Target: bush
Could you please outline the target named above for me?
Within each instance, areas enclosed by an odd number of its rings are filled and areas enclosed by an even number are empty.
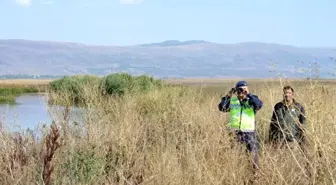
[[[160,88],[164,85],[163,84],[161,80],[156,80],[152,77],[149,77],[145,75],[142,75],[135,78],[135,90],[138,92],[147,92],[156,88]]]
[[[87,86],[93,86],[98,85],[101,79],[99,77],[88,75],[78,75],[76,76],[66,76],[61,79],[56,80],[51,82],[50,85],[50,89],[52,92],[59,93],[65,93],[65,94],[76,102],[82,101],[84,98],[83,91],[84,93],[84,88]]]
[[[0,95],[0,103],[5,103],[14,104],[15,102],[16,97],[13,95]]]
[[[16,87],[12,88],[0,88],[0,95],[19,95],[25,93],[34,93],[38,92],[38,89],[34,88],[17,87]]]
[[[101,90],[105,93],[111,95],[116,95],[120,96],[125,94],[128,93],[140,93],[147,92],[154,89],[162,86],[162,84],[160,80],[156,80],[152,77],[149,77],[145,75],[137,76],[139,77],[134,77],[126,73],[118,73],[114,74],[111,74],[103,78],[103,79],[100,85]]]
[[[149,77],[145,75],[137,76],[135,77],[129,74],[125,73],[117,73],[108,75],[103,78],[88,75],[80,76],[67,76],[61,79],[55,80],[50,83],[50,91],[54,93],[55,97],[50,97],[50,103],[56,104],[54,98],[58,100],[57,104],[67,105],[72,104],[81,105],[85,105],[93,99],[90,97],[95,97],[95,94],[98,93],[105,95],[111,95],[122,96],[126,94],[139,94],[163,87],[163,83],[159,80],[154,79],[153,77]]]
[[[128,74],[124,73],[117,73],[115,74],[111,74],[103,78],[103,79],[101,82],[100,87],[103,92],[108,94],[110,95],[114,94],[118,95],[122,95],[131,90],[132,89],[132,85],[134,80],[132,76]]]
[[[8,87],[6,88],[0,88],[0,103],[12,103],[10,104],[16,103],[16,97],[22,95],[24,93],[34,93],[38,92],[38,89],[30,87],[29,88],[27,87]]]

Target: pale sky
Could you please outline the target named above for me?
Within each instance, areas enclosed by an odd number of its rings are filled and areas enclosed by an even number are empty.
[[[205,40],[220,43],[261,42],[285,44],[297,46],[329,46],[336,47],[336,0],[281,0],[277,1],[267,0],[119,0],[0,0],[0,39],[18,39],[41,40],[75,42],[100,45],[125,45],[140,44],[170,40]]]

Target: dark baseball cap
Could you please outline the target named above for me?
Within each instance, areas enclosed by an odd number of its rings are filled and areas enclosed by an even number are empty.
[[[238,81],[236,84],[236,88],[242,87],[243,86],[247,86],[247,82],[245,81]]]

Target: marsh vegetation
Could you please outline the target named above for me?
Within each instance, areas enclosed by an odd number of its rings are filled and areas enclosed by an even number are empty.
[[[236,82],[228,80],[217,83],[186,85],[179,83],[168,83],[144,76],[136,78],[126,74],[116,74],[101,78],[85,76],[68,77],[51,82],[47,92],[53,103],[62,105],[66,107],[59,120],[43,128],[43,133],[39,140],[33,132],[22,132],[15,134],[1,131],[1,144],[0,183],[5,184],[83,184],[232,184],[242,184],[253,181],[258,184],[331,184],[335,182],[336,153],[334,152],[336,127],[334,110],[336,105],[336,99],[332,98],[336,91],[336,81],[300,80],[271,80],[267,81],[253,80],[248,81],[251,93],[258,95],[265,105],[257,114],[257,125],[260,142],[260,170],[254,175],[248,158],[245,154],[243,145],[231,148],[230,137],[224,129],[229,115],[218,111],[217,106],[221,98]],[[268,130],[273,107],[277,102],[282,100],[282,89],[283,85],[292,85],[296,90],[295,98],[306,108],[307,124],[306,132],[309,142],[306,154],[294,147],[275,150],[268,145]],[[69,121],[73,104],[79,104],[86,109],[84,116],[84,125],[79,125]]]

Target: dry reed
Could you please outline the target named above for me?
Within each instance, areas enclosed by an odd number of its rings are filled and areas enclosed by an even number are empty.
[[[50,128],[51,128],[50,132],[48,134],[45,139],[45,150],[42,157],[43,159],[43,183],[46,185],[50,185],[51,183],[51,175],[54,169],[54,167],[52,164],[52,160],[57,149],[59,149],[61,145],[61,142],[59,141],[60,137],[60,135],[58,127],[53,123]]]
[[[38,174],[43,174],[43,180],[45,184],[51,183],[51,170],[53,175],[53,184],[185,184],[247,184],[252,182],[256,184],[335,184],[336,157],[335,146],[336,117],[334,113],[336,101],[333,97],[336,91],[335,82],[319,83],[312,81],[257,81],[250,84],[250,91],[260,97],[265,104],[257,116],[257,124],[260,143],[260,150],[259,155],[260,169],[255,175],[252,171],[248,156],[244,153],[244,147],[240,145],[231,145],[229,136],[224,128],[228,118],[226,114],[218,111],[217,106],[220,100],[220,95],[226,93],[233,84],[229,83],[223,83],[219,85],[193,88],[169,87],[144,94],[132,95],[116,98],[101,96],[99,92],[87,87],[85,91],[87,108],[84,125],[77,125],[67,122],[67,136],[64,140],[65,145],[60,148],[55,141],[64,130],[52,131],[46,140],[54,144],[48,145],[43,170],[39,170],[39,166],[33,158],[27,154],[27,162],[19,164],[28,168],[22,171],[23,175],[0,179],[2,184],[10,184],[18,181],[33,184],[39,181]],[[268,143],[268,130],[273,107],[276,103],[282,99],[282,86],[292,84],[296,91],[296,99],[306,108],[307,122],[306,133],[309,143],[305,152],[294,146],[277,150],[270,147]],[[5,143],[9,141],[4,137],[1,155],[4,162],[11,160],[6,158],[6,152],[10,151],[10,147]],[[51,94],[55,100],[63,101],[67,97]],[[1,173],[5,174],[6,163],[0,165]],[[57,149],[57,155],[53,155]]]

